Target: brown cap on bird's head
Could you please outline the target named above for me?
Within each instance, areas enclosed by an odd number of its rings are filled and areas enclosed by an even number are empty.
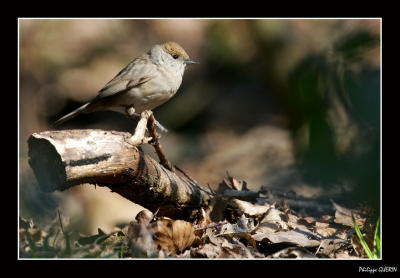
[[[198,62],[191,60],[186,52],[178,43],[174,42],[171,41],[171,42],[164,43],[162,46],[167,53],[168,53],[175,59],[182,57],[185,64],[198,64]]]
[[[172,42],[167,42],[162,45],[166,52],[170,54],[171,56],[178,55],[178,57],[182,56],[184,60],[188,60],[190,59],[187,53],[186,52],[178,43],[174,42],[170,41]]]

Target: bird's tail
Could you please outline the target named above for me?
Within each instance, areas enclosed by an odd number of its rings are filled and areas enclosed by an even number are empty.
[[[76,116],[81,113],[86,111],[87,108],[90,103],[91,102],[88,102],[75,110],[66,115],[62,117],[52,124],[52,127],[55,127]]]

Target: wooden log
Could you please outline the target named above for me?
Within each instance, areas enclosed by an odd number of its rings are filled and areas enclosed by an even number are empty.
[[[48,131],[32,134],[28,140],[29,152],[29,163],[34,172],[42,190],[49,192],[57,190],[65,190],[73,186],[85,183],[90,183],[108,187],[113,191],[130,200],[145,207],[153,212],[159,210],[157,215],[186,219],[201,207],[206,205],[209,199],[209,194],[197,184],[190,180],[166,169],[153,159],[138,150],[132,140],[133,136],[130,133],[89,129],[87,130],[72,130]]]

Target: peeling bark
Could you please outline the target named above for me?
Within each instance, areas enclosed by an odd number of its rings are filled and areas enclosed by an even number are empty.
[[[145,207],[153,212],[159,209],[158,215],[174,218],[187,218],[208,202],[209,196],[204,189],[192,181],[166,169],[152,158],[139,151],[131,140],[133,136],[129,133],[88,129],[90,130],[76,130],[48,131],[32,134],[28,140],[29,150],[29,161],[42,190],[49,192],[57,190],[65,190],[73,186],[85,183],[90,183],[108,187],[113,191],[130,200]]]

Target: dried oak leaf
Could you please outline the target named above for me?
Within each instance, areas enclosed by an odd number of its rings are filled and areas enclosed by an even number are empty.
[[[155,244],[159,246],[166,251],[168,255],[172,254],[174,255],[181,252],[192,245],[196,238],[194,229],[192,224],[188,222],[181,220],[174,220],[166,218],[161,218],[156,221],[155,225],[156,231],[154,236],[154,240]]]

